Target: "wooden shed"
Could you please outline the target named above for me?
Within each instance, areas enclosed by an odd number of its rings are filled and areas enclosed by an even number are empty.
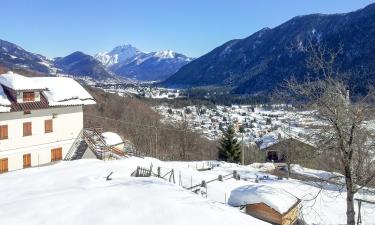
[[[270,145],[263,149],[261,150],[265,152],[266,158],[265,157],[266,162],[270,162],[281,163],[285,162],[284,152],[289,148],[291,152],[291,154],[298,155],[298,158],[304,159],[305,158],[310,161],[313,156],[314,158],[314,149],[316,148],[311,145],[301,141],[293,138],[288,138],[290,139],[285,139]]]
[[[244,207],[246,213],[254,217],[273,224],[282,225],[292,225],[296,223],[299,216],[299,206],[300,200],[294,196],[282,189],[274,188],[269,186],[261,185],[254,185],[250,186],[245,186],[234,189],[231,193],[228,203],[233,206],[238,207]]]

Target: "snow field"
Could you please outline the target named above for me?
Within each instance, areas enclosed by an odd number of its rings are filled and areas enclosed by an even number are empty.
[[[258,164],[246,166],[220,162],[212,162],[219,165],[212,170],[200,171],[195,170],[200,165],[204,166],[207,162],[165,162],[150,158],[141,159],[132,157],[126,159],[111,161],[90,160],[64,161],[51,166],[21,170],[0,175],[0,212],[1,224],[13,225],[36,224],[136,224],[144,225],[155,224],[171,225],[200,224],[231,225],[250,224],[254,225],[266,223],[245,214],[238,209],[225,204],[233,190],[245,186],[254,186],[259,185],[283,190],[302,200],[301,209],[303,217],[308,224],[342,224],[346,223],[345,214],[345,193],[340,193],[334,185],[325,185],[323,191],[314,184],[291,179],[287,180],[279,180],[273,176],[267,175],[264,171],[272,166],[262,166]],[[152,163],[154,174],[160,165],[162,175],[174,169],[176,184],[170,183],[158,178],[137,178],[129,176],[139,165],[148,169]],[[231,174],[236,169],[242,180],[229,179],[222,181],[215,181],[207,184],[207,196],[203,197],[181,187],[180,184],[185,187],[200,184],[202,180],[208,181],[222,175]],[[363,224],[375,224],[375,206],[363,204],[362,211]],[[105,178],[110,172],[114,172],[109,182]],[[260,183],[254,182],[257,177]],[[319,193],[318,197],[311,201]]]

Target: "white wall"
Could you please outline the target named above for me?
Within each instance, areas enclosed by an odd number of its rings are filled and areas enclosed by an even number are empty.
[[[0,140],[0,158],[4,158],[8,157],[8,166],[9,170],[21,169],[23,166],[23,154],[31,153],[32,166],[44,164],[50,162],[50,149],[62,147],[63,153],[63,158],[65,157],[75,139],[83,128],[83,117],[82,106],[73,106],[71,107],[67,107],[51,108],[39,110],[32,110],[30,114],[24,115],[23,112],[0,113],[0,125],[8,125],[8,139],[4,140]],[[24,137],[23,134],[23,122],[32,122],[32,135]],[[48,119],[53,119],[53,133],[45,133],[44,121]]]

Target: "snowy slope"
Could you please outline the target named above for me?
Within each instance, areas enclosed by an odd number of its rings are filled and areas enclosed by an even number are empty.
[[[234,189],[249,185],[260,185],[284,190],[302,200],[301,206],[302,215],[307,224],[345,224],[345,192],[340,194],[335,186],[327,185],[314,201],[310,200],[321,190],[316,185],[296,180],[279,180],[275,177],[259,171],[260,165],[240,166],[235,164],[214,162],[217,166],[213,170],[203,171],[195,170],[207,166],[206,162],[165,162],[150,158],[140,159],[135,157],[116,161],[82,160],[67,162],[61,162],[56,165],[17,171],[0,175],[0,212],[1,224],[39,224],[131,224],[139,225],[160,224],[164,225],[195,224],[204,225],[213,224],[218,225],[267,224],[243,213],[237,208],[231,207],[226,204],[231,193]],[[152,162],[155,173],[157,165],[162,167],[162,175],[174,168],[176,184],[172,184],[157,178],[139,178],[129,177],[137,166],[149,167]],[[195,194],[179,186],[188,187],[216,178],[220,175],[232,174],[233,170],[237,170],[241,177],[240,181],[232,179],[226,179],[222,182],[217,181],[208,184],[207,198]],[[371,225],[375,224],[375,206],[363,204],[362,213],[362,224]],[[374,201],[375,196],[356,196]],[[110,181],[104,179],[110,172],[114,172]],[[255,179],[259,179],[259,183],[255,183]]]
[[[245,224],[249,225],[266,224],[225,205],[205,199],[177,186],[157,178],[139,178],[129,177],[132,170],[142,162],[136,159],[106,162],[95,160],[86,160],[67,162],[62,162],[57,165],[45,167],[29,169],[0,175],[0,212],[1,224],[15,225],[46,224],[88,224],[93,225],[114,224],[151,225],[149,224],[172,225],[185,224],[216,225]],[[105,178],[112,170],[114,173],[111,181],[106,181]],[[149,165],[150,160],[143,163]]]

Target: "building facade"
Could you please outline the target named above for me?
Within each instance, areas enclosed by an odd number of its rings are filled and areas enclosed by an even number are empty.
[[[66,156],[72,145],[83,129],[83,105],[91,104],[95,104],[94,99],[84,88],[71,78],[57,77],[45,77],[31,78],[16,74],[10,73],[0,75],[0,173],[9,171],[38,166],[61,160]]]

